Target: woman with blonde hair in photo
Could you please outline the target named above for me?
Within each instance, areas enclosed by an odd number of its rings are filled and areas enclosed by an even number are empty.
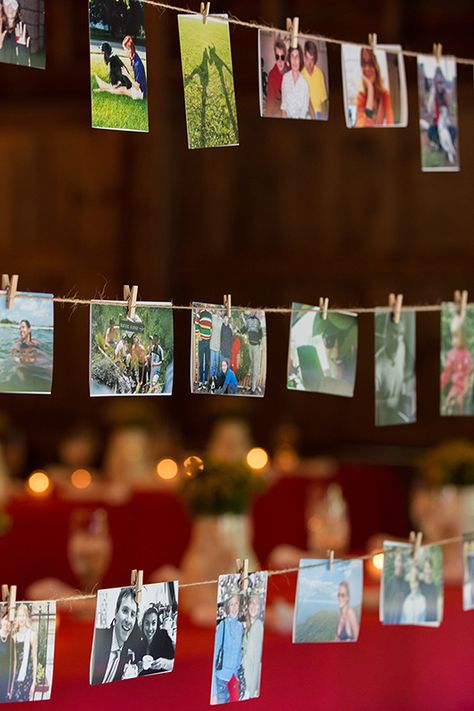
[[[37,670],[37,635],[31,626],[30,614],[28,606],[22,603],[17,608],[12,637],[14,644],[14,655],[11,697],[11,701],[32,701],[34,698]]]
[[[390,95],[383,82],[379,65],[374,51],[367,48],[361,48],[360,62],[362,71],[362,87],[357,96],[357,106],[356,127],[362,127],[385,126],[394,124],[394,119]]]
[[[259,696],[261,661],[264,625],[260,617],[262,606],[262,595],[257,592],[252,592],[249,597],[245,625],[245,633],[243,641],[243,656],[242,663],[245,681],[245,688],[244,699],[250,699]]]
[[[339,607],[339,617],[335,641],[356,641],[359,633],[359,624],[354,609],[349,606],[350,598],[350,591],[348,581],[341,581],[337,594]]]

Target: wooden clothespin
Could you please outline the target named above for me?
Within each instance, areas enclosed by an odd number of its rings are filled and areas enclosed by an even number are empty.
[[[132,320],[134,319],[135,315],[137,298],[138,294],[138,285],[133,285],[130,289],[130,285],[124,285],[123,290],[123,297],[125,301],[128,301],[128,318]]]
[[[399,294],[395,295],[394,293],[389,293],[389,308],[391,308],[393,312],[392,317],[394,323],[397,324],[400,322],[401,311],[403,302],[403,295]]]
[[[323,320],[327,320],[328,312],[328,307],[329,301],[328,297],[320,297],[319,302],[319,306]]]
[[[416,561],[417,555],[419,550],[421,546],[423,536],[422,532],[411,531],[410,534],[409,541],[413,548],[412,552],[413,560]]]
[[[298,47],[299,18],[300,17],[294,17],[292,21],[291,18],[286,18],[286,29],[291,35],[290,47],[293,49]]]
[[[230,321],[231,315],[231,294],[224,294],[223,301],[227,311],[227,315]]]
[[[334,550],[330,549],[329,548],[327,552],[328,560],[328,570],[331,571],[332,571],[334,563]]]
[[[245,593],[248,587],[249,579],[248,567],[249,567],[248,559],[244,559],[243,562],[240,558],[236,560],[236,564],[237,572],[240,576],[240,582],[241,590]]]
[[[210,2],[201,2],[200,5],[200,14],[202,15],[203,19],[203,24],[206,25],[207,23],[210,10]]]
[[[15,618],[15,610],[16,602],[17,586],[15,585],[9,586],[4,584],[1,591],[2,593],[2,598],[3,602],[7,604],[8,608],[8,618],[10,622],[13,622]]]
[[[457,305],[459,309],[459,313],[461,320],[464,320],[465,315],[468,301],[468,290],[456,290],[454,293],[454,301],[456,305]]]
[[[12,309],[14,300],[17,292],[18,280],[18,275],[12,275],[11,277],[7,274],[2,274],[2,290],[7,291],[7,309]]]
[[[375,51],[377,44],[377,34],[375,33],[369,33],[368,38],[368,43],[372,51],[375,52]]]
[[[131,575],[131,584],[134,588],[136,602],[139,603],[141,602],[142,593],[143,585],[143,570],[139,570],[133,569]]]
[[[439,63],[441,61],[443,50],[442,44],[440,43],[434,43],[433,46],[433,53],[437,62]]]

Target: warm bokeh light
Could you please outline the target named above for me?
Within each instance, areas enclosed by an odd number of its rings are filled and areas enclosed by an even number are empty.
[[[92,477],[89,471],[85,469],[76,469],[71,475],[71,482],[73,486],[79,489],[84,489],[88,488],[92,481]]]
[[[184,460],[183,465],[185,473],[187,476],[191,477],[199,471],[203,471],[204,467],[204,463],[202,459],[197,456],[191,455]]]
[[[157,474],[161,479],[168,480],[172,479],[176,477],[178,472],[178,466],[175,460],[171,458],[163,458],[157,463],[156,470]]]
[[[28,479],[27,486],[31,493],[38,494],[43,494],[47,492],[50,487],[50,480],[46,473],[42,471],[34,471]]]
[[[379,553],[375,555],[374,555],[372,560],[374,568],[380,571],[383,569],[384,560],[384,556],[383,553]]]
[[[269,459],[267,452],[263,448],[255,447],[250,450],[247,454],[246,460],[249,467],[256,470],[260,470],[266,467],[268,463]]]

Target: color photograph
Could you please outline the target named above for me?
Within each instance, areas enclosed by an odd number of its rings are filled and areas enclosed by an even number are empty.
[[[247,589],[243,591],[240,574],[219,575],[218,587],[215,642],[214,647],[211,696],[210,705],[215,705],[258,698],[260,694],[261,664],[263,642],[267,584],[268,576],[266,572],[249,573]]]
[[[140,604],[136,600],[134,587],[106,589],[98,590],[93,645],[90,666],[90,684],[101,684],[173,671],[176,642],[178,606],[178,581],[143,585]]]
[[[258,35],[259,87],[260,113],[261,117],[327,120],[329,114],[328,73],[327,42],[313,38],[302,39],[296,48],[290,48],[290,34],[275,31],[259,30]]]
[[[346,126],[350,128],[395,127],[406,127],[408,119],[408,105],[404,59],[399,45],[378,45],[374,50],[356,45],[344,44],[341,49],[341,58]]]
[[[473,389],[474,322],[474,307],[467,306],[463,317],[461,317],[459,305],[453,302],[443,302],[441,308],[441,358],[440,389],[440,415],[445,416],[472,416],[474,412]]]
[[[150,395],[148,396],[171,395],[173,387],[173,316],[170,302],[137,302],[136,312],[133,319],[129,318],[127,307],[111,301],[97,301],[91,303],[90,314],[90,396]]]
[[[328,559],[306,559],[300,561],[298,575],[293,630],[293,643],[344,642],[354,642],[358,639],[361,619],[363,587],[363,562],[359,560],[335,560],[329,569]]]
[[[42,69],[45,69],[45,5],[44,0],[2,0],[0,8],[1,18],[0,47],[0,62]]]
[[[116,0],[89,0],[90,58],[92,126],[96,128],[143,132],[148,132],[147,69],[144,5],[140,0],[130,0],[126,2],[116,2]]]
[[[17,292],[11,309],[7,309],[7,292],[3,291],[0,295],[0,392],[10,393],[51,394],[53,367],[54,310],[53,295],[47,294]]]
[[[392,310],[387,309],[375,311],[375,426],[399,425],[416,422],[416,385],[415,362],[416,336],[416,312],[401,311],[399,324],[394,322]]]
[[[219,395],[234,395],[263,397],[265,393],[267,353],[266,324],[264,311],[254,309],[232,308],[230,319],[225,306],[195,302],[193,308],[191,343],[191,391],[195,393]]]
[[[348,397],[353,397],[356,372],[358,335],[357,315],[347,312],[328,312],[326,320],[318,307],[293,302],[292,308],[289,347],[287,381],[287,389],[324,393]]]
[[[464,566],[463,589],[463,611],[474,610],[474,534],[467,534],[464,536],[463,549],[463,562]]]
[[[441,57],[439,61],[432,55],[425,55],[417,58],[418,78],[418,92],[420,135],[421,161],[423,171],[456,171],[460,169],[458,125],[458,117],[456,63],[455,57]]]
[[[178,15],[178,22],[185,101],[188,143],[189,149],[231,146],[238,145],[239,141],[229,27],[226,15],[209,17],[205,25],[201,15],[187,15]]]

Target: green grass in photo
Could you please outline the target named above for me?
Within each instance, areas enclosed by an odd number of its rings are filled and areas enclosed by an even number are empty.
[[[178,16],[184,86],[189,148],[196,148],[233,145],[238,144],[238,129],[230,43],[229,28],[227,23],[209,19],[205,26],[200,18]]]

